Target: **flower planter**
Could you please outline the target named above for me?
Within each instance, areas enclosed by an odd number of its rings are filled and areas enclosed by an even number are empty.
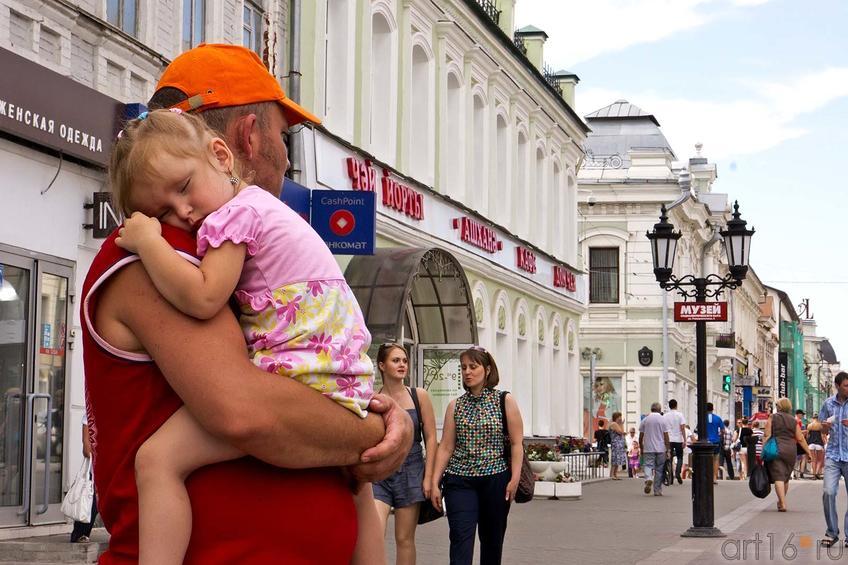
[[[551,497],[556,496],[556,489],[557,483],[552,482],[548,481],[536,481],[534,489],[534,497]]]
[[[554,476],[550,472],[550,466],[551,462],[545,461],[529,461],[530,467],[534,474],[546,481],[554,479]]]
[[[574,482],[570,483],[554,483],[555,487],[555,496],[559,498],[574,499],[578,499],[582,497],[582,483],[578,482]],[[537,481],[537,489],[539,483]]]

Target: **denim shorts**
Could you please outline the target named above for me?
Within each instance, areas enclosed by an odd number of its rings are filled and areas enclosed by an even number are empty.
[[[423,489],[424,467],[424,459],[421,449],[416,449],[414,445],[409,454],[399,470],[385,480],[373,483],[373,494],[375,499],[381,501],[394,508],[402,508],[425,500]]]

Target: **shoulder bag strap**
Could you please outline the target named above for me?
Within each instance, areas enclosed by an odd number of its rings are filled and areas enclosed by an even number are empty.
[[[505,404],[505,399],[508,393],[507,391],[500,391],[500,398],[503,433],[504,437],[504,457],[509,461],[509,454],[507,450],[509,443],[508,441],[509,437]]]
[[[421,410],[416,388],[412,387],[406,387],[412,399],[417,416],[418,421],[419,433],[419,443],[423,440],[424,436],[423,424],[423,420],[421,414]]]

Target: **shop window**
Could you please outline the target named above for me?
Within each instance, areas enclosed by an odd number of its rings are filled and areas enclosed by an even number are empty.
[[[590,282],[590,303],[619,303],[619,248],[590,248],[589,252]]]
[[[206,5],[205,0],[184,0],[183,5],[183,15],[182,46],[184,51],[192,48],[205,41],[205,33]]]
[[[108,22],[128,34],[133,36],[137,36],[137,0],[107,0],[106,13]]]
[[[252,50],[258,54],[261,58],[263,53],[262,42],[263,37],[262,26],[263,13],[260,7],[250,1],[245,1],[243,8],[243,46]]]

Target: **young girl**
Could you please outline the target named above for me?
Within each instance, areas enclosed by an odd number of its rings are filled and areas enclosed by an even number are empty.
[[[249,186],[234,174],[235,162],[229,147],[199,118],[176,111],[156,110],[132,120],[120,134],[112,153],[110,180],[118,207],[128,217],[115,243],[139,256],[157,289],[174,307],[196,318],[209,319],[226,306],[234,291],[241,313],[240,321],[253,363],[270,372],[300,380],[364,418],[373,390],[373,366],[366,353],[371,339],[356,300],[329,251],[312,228],[282,202],[257,186]],[[191,533],[191,509],[183,480],[199,467],[243,456],[242,452],[208,434],[183,407],[143,444],[135,457],[139,502],[140,564],[146,565],[182,564]],[[384,551],[370,486],[366,485],[355,497],[360,530],[353,562],[375,563],[384,561]],[[160,222],[197,233],[199,265],[180,255],[162,238]]]
[[[640,462],[641,454],[640,448],[638,440],[633,440],[628,456],[628,462],[632,477],[639,478],[641,470]]]

